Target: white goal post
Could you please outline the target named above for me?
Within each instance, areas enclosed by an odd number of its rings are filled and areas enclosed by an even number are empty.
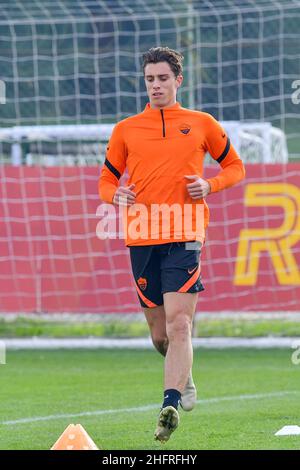
[[[10,163],[14,165],[27,164],[25,165],[40,164],[48,166],[71,165],[89,165],[102,163],[104,159],[106,144],[111,134],[114,124],[97,124],[74,125],[22,126],[0,129],[0,145],[4,142],[11,144]],[[285,134],[282,130],[274,127],[269,122],[244,123],[236,121],[223,121],[221,123],[228,134],[234,146],[245,163],[288,163],[288,153]],[[52,144],[50,149],[49,144],[47,149],[47,143]]]

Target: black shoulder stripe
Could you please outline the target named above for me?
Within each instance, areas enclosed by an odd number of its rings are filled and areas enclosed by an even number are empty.
[[[106,158],[104,163],[111,172],[119,179],[120,179],[121,175],[117,169],[111,164],[107,158]]]
[[[227,142],[224,150],[220,156],[221,157],[217,158],[217,162],[220,163],[222,162],[228,153],[230,146],[230,140],[228,136],[227,138]]]

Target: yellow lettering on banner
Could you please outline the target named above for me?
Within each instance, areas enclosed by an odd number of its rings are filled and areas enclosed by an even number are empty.
[[[295,258],[291,248],[300,240],[300,191],[295,185],[287,183],[277,183],[267,184],[263,184],[251,184],[247,185],[245,195],[245,206],[252,207],[260,207],[273,206],[280,207],[284,210],[283,222],[279,227],[273,228],[264,228],[242,229],[240,233],[235,269],[234,285],[255,285],[257,282],[261,252],[268,252],[274,268],[279,285],[300,285],[300,272]],[[264,223],[268,224],[267,218]]]

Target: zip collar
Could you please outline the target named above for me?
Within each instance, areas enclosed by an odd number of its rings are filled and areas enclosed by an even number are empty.
[[[162,109],[160,109],[160,111],[162,122],[162,133],[163,137],[166,137],[166,130],[165,123],[164,114],[164,110]]]
[[[162,128],[161,132],[162,137],[165,138],[167,134],[165,117],[168,117],[173,112],[178,110],[182,108],[179,102],[176,102],[175,104],[169,107],[163,108],[151,108],[150,103],[147,103],[146,108],[145,106],[144,113],[145,113],[153,118],[158,118],[161,120],[161,124]]]
[[[144,109],[144,112],[148,114],[149,113],[155,114],[157,115],[161,114],[160,111],[163,111],[164,115],[166,113],[172,112],[172,111],[181,109],[181,104],[178,102],[175,103],[175,104],[169,107],[161,108],[151,108],[150,103],[147,103]]]

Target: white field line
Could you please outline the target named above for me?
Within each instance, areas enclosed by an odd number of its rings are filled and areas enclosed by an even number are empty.
[[[81,338],[47,338],[33,337],[31,338],[1,338],[7,350],[28,349],[26,350],[43,349],[96,349],[100,348],[111,349],[121,348],[136,349],[153,349],[152,341],[148,338],[130,338],[126,339],[116,338],[99,338],[95,337]],[[278,348],[292,348],[295,341],[300,340],[300,337],[276,337],[270,336],[266,337],[245,338],[229,337],[192,338],[193,348],[211,348],[215,349],[238,348],[255,348],[259,349]]]
[[[162,405],[159,404],[153,404],[144,406],[128,408],[101,410],[87,411],[78,413],[60,414],[17,419],[0,422],[0,425],[9,425],[28,424],[38,422],[70,418],[90,416],[97,416],[124,413],[142,412],[157,409]],[[217,403],[240,400],[241,401],[257,399],[273,398],[300,393],[300,391],[277,391],[279,392],[274,392],[258,394],[249,394],[233,396],[214,397],[206,399],[201,399],[196,402],[199,404],[206,404]]]

